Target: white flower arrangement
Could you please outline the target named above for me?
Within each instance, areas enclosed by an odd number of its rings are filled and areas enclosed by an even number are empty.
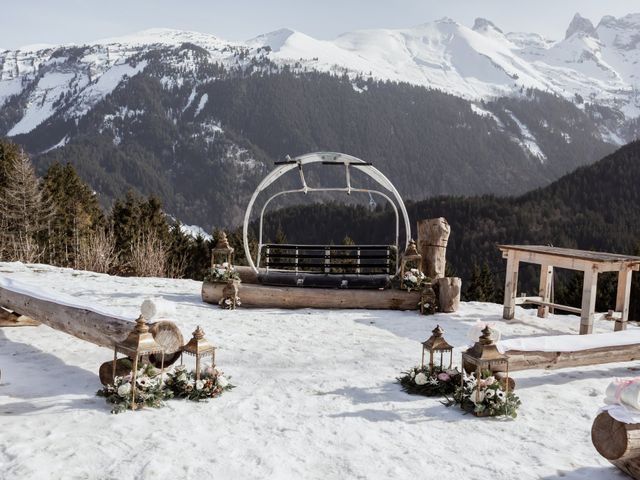
[[[412,269],[404,273],[401,279],[401,283],[402,287],[408,291],[416,290],[422,287],[428,280],[426,276],[421,272],[417,269]]]
[[[150,365],[144,365],[136,374],[136,387],[133,400],[132,398],[132,375],[120,376],[115,377],[113,384],[107,385],[102,389],[97,392],[97,395],[104,397],[109,404],[112,404],[112,413],[119,413],[132,408],[134,399],[136,407],[149,407],[158,408],[164,405],[163,401],[166,397],[163,387],[162,381],[159,375],[159,371]]]
[[[166,389],[170,391],[174,397],[183,398],[194,401],[199,401],[217,397],[221,395],[224,391],[230,390],[234,387],[223,374],[223,372],[212,366],[206,368],[201,372],[200,379],[195,380],[195,371],[187,371],[184,366],[177,366],[174,371],[168,373],[165,381]]]
[[[220,299],[218,303],[221,308],[231,310],[235,309],[237,307],[242,305],[241,301],[239,296],[236,295],[235,298],[229,297],[224,297]]]
[[[223,262],[225,263],[215,265],[211,268],[209,273],[205,277],[205,281],[217,283],[226,283],[231,280],[240,280],[240,276],[236,269],[232,265],[227,262]]]
[[[176,397],[197,401],[214,398],[235,387],[223,373],[214,367],[208,367],[201,372],[200,379],[195,380],[195,371],[188,371],[184,365],[177,366],[162,379],[159,371],[152,366],[145,366],[136,373],[136,382],[135,401],[136,407],[146,406],[158,408],[164,406],[164,400]],[[115,378],[114,383],[106,386],[97,392],[98,396],[105,397],[107,402],[112,404],[112,413],[119,413],[132,408],[132,374]]]
[[[469,376],[465,375],[461,386],[458,387],[454,393],[453,400],[449,401],[448,405],[459,404],[463,410],[473,413],[477,416],[508,416],[514,418],[517,416],[517,410],[521,403],[519,398],[511,392],[506,392],[502,384],[492,374],[488,373],[484,377],[479,380],[475,378],[475,374]]]
[[[456,386],[460,384],[460,372],[456,369],[444,369],[440,367],[434,367],[432,372],[427,365],[422,367],[416,366],[408,371],[403,372],[404,376],[396,378],[404,391],[410,394],[416,394],[426,396],[444,396],[452,394],[455,390]]]

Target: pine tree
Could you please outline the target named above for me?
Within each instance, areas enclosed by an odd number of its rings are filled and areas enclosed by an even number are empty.
[[[122,266],[130,264],[133,251],[149,251],[152,245],[145,244],[151,242],[154,247],[162,248],[165,253],[170,241],[170,230],[160,202],[157,198],[151,197],[144,199],[130,191],[126,195],[124,200],[117,200],[112,209],[109,220],[114,233],[117,252]],[[159,267],[155,267],[152,271],[157,272]]]
[[[11,147],[3,149],[3,180],[5,184],[0,190],[0,227],[3,256],[9,259],[32,263],[41,259],[43,254],[46,240],[46,226],[51,216],[52,209],[51,202],[44,196],[29,157],[22,151],[16,153],[15,149]]]
[[[104,229],[104,216],[94,192],[80,178],[71,164],[63,165],[56,163],[49,168],[43,180],[43,188],[46,196],[52,200],[55,207],[52,218],[48,225],[49,251],[47,256],[49,263],[78,268],[78,254],[82,244],[99,231]],[[106,237],[100,239],[106,240]]]
[[[488,263],[485,261],[481,269],[477,264],[474,264],[472,274],[467,288],[465,292],[465,299],[469,301],[493,302],[498,301],[496,297],[496,285],[494,276],[489,267]]]

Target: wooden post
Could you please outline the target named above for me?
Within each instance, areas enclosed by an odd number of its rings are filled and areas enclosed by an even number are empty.
[[[542,264],[541,269],[539,287],[539,296],[542,297],[542,301],[549,304],[551,297],[551,290],[553,279],[553,266],[544,264]],[[537,317],[544,318],[548,317],[549,311],[549,306],[540,305],[538,309]]]
[[[503,318],[509,320],[514,318],[515,312],[515,301],[517,293],[518,277],[519,259],[515,250],[508,251],[505,281],[504,298]]]
[[[417,244],[419,252],[422,256],[422,262],[421,269],[423,273],[434,281],[445,276],[446,260],[446,249],[448,240],[450,233],[450,226],[444,217],[421,220],[417,222]]]
[[[588,334],[592,333],[593,329],[594,318],[596,298],[598,273],[597,267],[593,264],[591,268],[584,271],[584,276],[582,296],[581,315],[580,334]]]
[[[625,330],[627,326],[629,311],[630,296],[632,275],[632,270],[626,266],[624,270],[620,270],[618,274],[618,280],[616,300],[616,311],[621,313],[620,319],[615,321],[614,331]]]

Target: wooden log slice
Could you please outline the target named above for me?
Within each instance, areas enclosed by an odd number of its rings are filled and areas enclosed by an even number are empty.
[[[592,425],[591,434],[592,441],[597,451],[605,458],[611,461],[628,460],[640,456],[640,424],[629,424],[623,423],[615,419],[606,412],[602,412],[597,416]]]
[[[164,360],[164,366],[166,367],[171,365],[180,358],[181,349],[184,344],[184,340],[181,332],[177,326],[173,322],[166,320],[162,320],[150,325],[149,330],[156,341],[165,349]],[[162,355],[149,355],[149,361],[157,368],[161,368],[162,364]]]

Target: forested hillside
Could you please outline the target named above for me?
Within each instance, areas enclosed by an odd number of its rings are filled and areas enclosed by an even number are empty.
[[[13,136],[13,140],[27,147],[41,175],[52,163],[72,163],[82,178],[96,191],[103,206],[108,207],[130,189],[142,195],[158,195],[168,212],[185,223],[196,223],[209,230],[216,226],[231,226],[239,222],[251,192],[276,160],[318,150],[342,151],[372,162],[389,177],[407,199],[419,200],[436,195],[518,194],[546,184],[581,165],[591,163],[614,149],[604,141],[597,122],[584,110],[558,96],[531,90],[512,98],[474,104],[449,94],[403,83],[381,82],[313,72],[295,72],[286,67],[278,69],[266,60],[238,71],[211,62],[194,46],[185,45],[179,49],[159,52],[136,58],[136,65],[147,64],[145,69],[120,84],[76,121],[67,119],[64,108],[30,132]],[[14,114],[29,98],[15,97],[0,110],[0,133],[4,122],[8,129]],[[195,73],[185,73],[181,66],[188,60],[198,66]],[[70,57],[50,68],[71,68],[76,64]]]

